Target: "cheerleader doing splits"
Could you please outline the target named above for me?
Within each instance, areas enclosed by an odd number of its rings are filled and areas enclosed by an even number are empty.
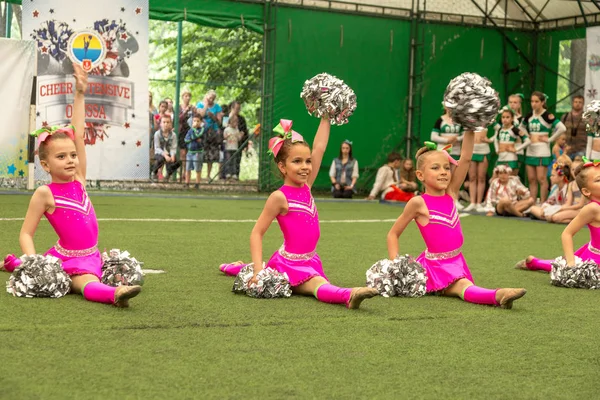
[[[472,303],[493,305],[508,309],[512,308],[513,302],[525,295],[526,290],[509,288],[495,289],[487,289],[474,285],[471,274],[462,253],[463,235],[455,202],[458,191],[466,176],[472,156],[474,143],[474,133],[468,130],[464,135],[460,160],[456,163],[445,150],[436,150],[436,144],[427,142],[417,153],[417,176],[425,188],[425,193],[410,200],[406,207],[387,235],[388,257],[395,260],[399,253],[398,239],[410,222],[414,219],[428,248],[417,258],[427,272],[427,292],[457,297]],[[456,167],[452,173],[451,166],[455,162]]]
[[[279,250],[274,253],[266,265],[288,276],[293,293],[305,295],[313,295],[321,302],[344,304],[351,309],[357,309],[363,300],[378,295],[377,289],[364,287],[356,288],[342,288],[331,285],[323,271],[321,260],[316,252],[316,248],[320,235],[318,212],[311,193],[311,187],[317,176],[329,137],[330,121],[326,117],[322,119],[314,140],[312,151],[301,135],[291,130],[292,120],[281,120],[276,130],[282,135],[269,140],[269,150],[274,155],[277,166],[284,180],[283,186],[270,195],[251,233],[250,246],[254,272],[252,280],[256,282],[256,274],[263,269],[263,258],[262,245],[263,237],[275,218],[284,235],[284,243]],[[226,274],[235,276],[246,264],[239,261],[232,264],[222,264],[219,269]]]
[[[575,170],[576,182],[582,193],[590,201],[567,226],[562,233],[561,238],[564,256],[568,266],[575,266],[575,255],[584,261],[591,260],[600,265],[600,161],[597,160],[591,161],[584,157],[584,163]],[[529,256],[524,260],[519,261],[514,268],[528,270],[536,270],[550,272],[552,269],[552,262],[555,260],[545,260],[539,259],[533,256]],[[573,236],[587,225],[590,233],[590,242],[581,247],[575,252],[573,248]]]
[[[98,240],[98,225],[94,209],[85,189],[86,175],[86,154],[84,142],[85,108],[84,94],[87,87],[87,75],[79,65],[74,64],[76,84],[73,108],[72,126],[68,128],[45,128],[33,133],[38,136],[38,151],[41,167],[51,175],[51,183],[40,187],[34,192],[21,229],[19,240],[22,252],[27,255],[36,254],[33,238],[42,216],[46,217],[58,235],[58,242],[45,255],[54,256],[62,261],[62,267],[72,280],[71,292],[82,294],[85,299],[89,301],[112,304],[118,307],[128,307],[130,298],[134,297],[142,291],[140,286],[127,286],[111,287],[100,282],[102,275],[102,260],[97,246]],[[11,273],[22,261],[13,255],[8,255],[4,262],[4,268]]]

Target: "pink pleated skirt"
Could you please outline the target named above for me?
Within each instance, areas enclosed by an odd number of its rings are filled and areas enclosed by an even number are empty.
[[[102,276],[102,260],[100,252],[97,250],[90,255],[77,257],[68,257],[58,252],[54,246],[43,255],[54,256],[62,261],[62,268],[69,276],[89,274],[94,275],[100,279]]]
[[[420,263],[423,266],[427,273],[426,293],[438,292],[445,289],[460,279],[465,278],[472,282],[474,282],[464,256],[460,253],[452,258],[437,260],[433,260],[425,258],[425,251],[417,257],[416,261]]]
[[[315,277],[321,277],[329,281],[325,274],[324,275],[322,264],[318,254],[316,254],[309,259],[305,260],[291,260],[284,257],[277,250],[269,260],[266,265],[276,270],[281,273],[286,273],[288,277],[291,286],[298,286],[306,282]]]

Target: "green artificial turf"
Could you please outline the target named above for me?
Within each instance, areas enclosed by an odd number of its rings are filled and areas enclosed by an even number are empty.
[[[217,268],[220,263],[249,258],[249,238],[252,222],[100,221],[100,249],[124,248],[152,269],[164,269],[167,274],[147,276],[142,295],[132,300],[129,310],[88,302],[75,294],[59,299],[22,299],[0,293],[0,398],[7,399],[249,398],[272,399],[303,398],[335,399],[374,398],[597,398],[599,391],[600,352],[598,348],[600,292],[552,287],[547,274],[512,269],[515,262],[529,254],[550,258],[561,254],[560,235],[562,226],[508,219],[469,216],[461,219],[465,240],[464,253],[477,284],[486,287],[526,287],[529,293],[509,310],[465,303],[458,299],[429,296],[419,299],[377,298],[366,301],[360,311],[322,303],[311,297],[293,296],[289,299],[259,300],[231,293],[233,278],[222,275]],[[392,222],[343,223],[327,221],[395,219],[402,208],[371,203],[317,201],[322,225],[318,251],[330,280],[335,285],[350,287],[364,285],[366,268],[387,255],[385,239]],[[264,201],[92,196],[98,218],[221,219],[257,219]],[[23,195],[1,195],[0,218],[23,218],[30,197]],[[18,237],[21,221],[1,221],[0,226],[0,253],[18,252]],[[417,256],[425,247],[414,222],[400,239],[401,252]],[[36,249],[42,253],[57,240],[45,219],[36,233]],[[283,237],[274,223],[264,239],[264,259],[280,246]],[[586,231],[576,236],[576,246],[589,240]],[[3,281],[9,274],[0,272]]]

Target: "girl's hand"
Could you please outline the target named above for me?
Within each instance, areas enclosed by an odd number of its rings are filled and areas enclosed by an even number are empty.
[[[76,92],[84,94],[87,89],[88,81],[88,75],[79,64],[75,63],[73,63],[74,73],[73,75],[76,81],[75,84],[76,88]]]
[[[448,137],[448,144],[454,144],[457,140],[457,136],[450,136],[452,137]]]
[[[341,188],[340,184],[338,183],[337,182],[334,186],[336,190],[340,190]]]
[[[540,142],[548,143],[549,142],[549,138],[546,136],[540,136],[539,139]]]
[[[263,267],[258,267],[254,266],[254,270],[253,271],[254,273],[252,278],[250,279],[249,284],[256,284],[258,283],[257,274],[265,268]]]

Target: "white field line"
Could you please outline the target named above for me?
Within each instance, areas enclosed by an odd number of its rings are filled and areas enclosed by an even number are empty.
[[[253,219],[175,219],[153,218],[98,218],[97,220],[101,222],[105,221],[110,222],[175,222],[198,223],[254,223],[257,221]],[[357,219],[353,220],[320,220],[320,223],[386,223],[395,222],[397,219]],[[0,221],[23,221],[25,218],[0,218]],[[460,217],[468,216],[470,214],[460,214]]]

